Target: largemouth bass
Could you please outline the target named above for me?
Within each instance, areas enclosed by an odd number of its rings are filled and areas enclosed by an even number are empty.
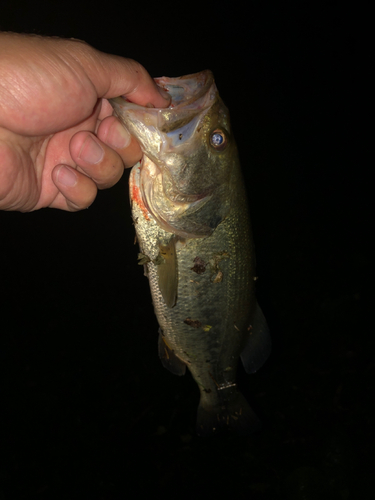
[[[231,130],[228,110],[219,96],[212,73],[208,70],[178,78],[155,78],[156,83],[171,95],[171,106],[165,109],[148,108],[136,105],[120,97],[111,100],[115,113],[129,131],[140,143],[143,153],[142,161],[133,167],[130,176],[130,194],[133,219],[140,248],[139,258],[149,279],[154,308],[159,324],[159,355],[163,365],[176,375],[183,375],[189,369],[200,390],[200,400],[197,417],[197,433],[202,436],[229,429],[241,434],[248,434],[259,427],[259,421],[236,385],[236,372],[240,356],[247,373],[253,373],[262,365],[269,355],[271,344],[266,322],[255,298],[255,259],[245,192],[236,146]]]

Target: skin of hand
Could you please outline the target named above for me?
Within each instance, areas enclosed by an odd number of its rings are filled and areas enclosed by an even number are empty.
[[[157,86],[144,68],[137,61],[99,52],[83,41],[7,33],[0,33],[0,209],[26,212],[48,207],[72,211],[80,210],[91,205],[95,198],[98,190],[113,186],[122,176],[124,167],[131,167],[142,157],[139,145],[112,114],[113,110],[107,99],[123,95],[133,102],[144,106],[167,107],[170,102],[168,94]]]

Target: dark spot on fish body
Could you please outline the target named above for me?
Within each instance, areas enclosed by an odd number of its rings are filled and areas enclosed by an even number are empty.
[[[205,272],[206,268],[206,263],[198,256],[193,260],[194,266],[190,269],[193,271],[198,274],[202,274]]]
[[[179,140],[182,140],[183,135],[181,132],[179,135]]]
[[[199,320],[194,320],[190,318],[186,318],[184,321],[184,323],[194,328],[199,328],[203,325],[202,324]]]
[[[164,246],[160,246],[160,252],[163,256],[168,254],[167,253],[168,248]]]

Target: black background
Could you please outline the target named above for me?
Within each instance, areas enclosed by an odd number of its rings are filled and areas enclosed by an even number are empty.
[[[139,60],[153,76],[178,76],[206,69],[213,70],[220,93],[230,110],[249,197],[258,266],[258,298],[270,325],[274,347],[271,357],[256,375],[239,374],[241,387],[263,422],[263,430],[245,439],[229,436],[201,439],[194,432],[198,390],[190,376],[174,377],[161,366],[157,354],[157,328],[147,282],[137,264],[127,188],[128,171],[114,188],[100,193],[90,209],[74,214],[48,209],[28,214],[0,212],[0,338],[1,386],[0,499],[37,498],[86,498],[117,499],[146,494],[193,499],[229,495],[241,499],[343,499],[370,498],[373,491],[374,359],[373,324],[366,319],[374,302],[370,218],[373,207],[370,178],[371,164],[363,150],[368,102],[366,90],[369,68],[364,12],[297,3],[249,2],[249,11],[233,3],[156,2],[152,4],[108,1],[99,9],[91,3],[33,1],[25,4],[1,1],[0,29],[84,39],[98,49]]]

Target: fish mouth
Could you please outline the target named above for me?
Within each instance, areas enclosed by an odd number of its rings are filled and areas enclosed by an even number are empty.
[[[170,107],[166,108],[146,107],[138,105],[130,101],[124,96],[108,99],[116,111],[121,113],[121,109],[132,110],[142,110],[147,112],[147,114],[154,115],[162,111],[185,108],[186,109],[201,109],[205,107],[206,101],[214,99],[217,91],[212,72],[209,70],[205,70],[198,73],[188,75],[181,77],[172,78],[168,77],[163,77],[153,78],[156,84],[170,95],[171,99]]]
[[[206,70],[199,73],[187,75],[183,77],[173,78],[162,77],[153,79],[157,85],[166,91],[167,91],[171,98],[171,103],[169,108],[174,109],[191,109],[200,110],[205,107],[207,99],[210,100],[214,99],[216,94],[216,89],[212,72],[210,70]]]
[[[169,94],[171,98],[171,102],[169,108],[162,108],[144,107],[133,103],[122,97],[109,99],[115,113],[131,134],[135,136],[139,142],[144,153],[148,154],[157,164],[160,153],[170,151],[187,143],[194,133],[204,112],[210,108],[217,95],[217,90],[211,70],[206,70],[198,73],[176,78],[161,77],[153,79],[157,85]]]

